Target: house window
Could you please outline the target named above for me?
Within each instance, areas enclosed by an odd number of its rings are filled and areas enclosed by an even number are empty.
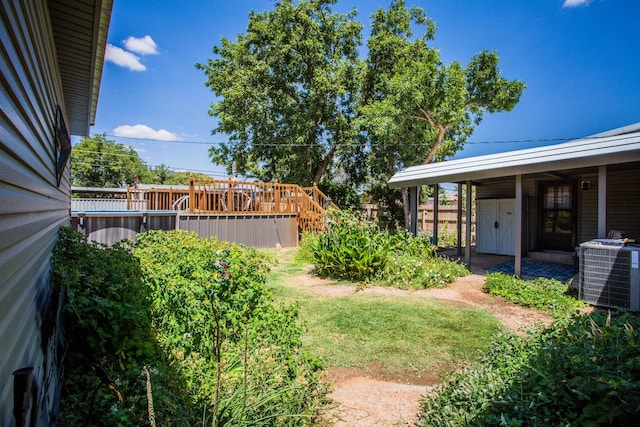
[[[71,142],[64,117],[60,106],[57,106],[54,128],[54,136],[56,171],[56,183],[59,188],[61,182],[62,176],[71,152]]]

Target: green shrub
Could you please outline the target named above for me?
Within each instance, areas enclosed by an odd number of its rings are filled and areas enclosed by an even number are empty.
[[[424,233],[414,237],[407,229],[399,229],[386,233],[391,245],[392,254],[399,254],[427,258],[434,258],[437,254],[436,247],[433,245],[431,237],[427,234]]]
[[[346,211],[332,211],[328,230],[318,235],[313,245],[312,250],[316,272],[320,275],[341,279],[357,281],[367,281],[373,278],[379,270],[383,268],[392,245],[387,235],[379,231],[376,225],[366,220],[360,215]]]
[[[68,346],[65,359],[65,382],[59,420],[61,425],[143,425],[148,423],[147,396],[153,396],[157,425],[270,426],[290,426],[311,425],[325,403],[326,387],[320,383],[317,372],[321,367],[319,359],[301,350],[301,327],[296,306],[275,305],[264,283],[271,260],[255,250],[183,232],[151,232],[140,236],[133,253],[126,242],[109,248],[85,242],[82,235],[63,228],[53,256],[53,289],[69,299],[64,308],[64,329]],[[151,388],[149,395],[141,371],[149,372]]]
[[[525,307],[535,308],[546,312],[556,317],[563,317],[575,313],[576,309],[586,306],[583,302],[570,295],[568,285],[559,281],[545,278],[538,278],[534,280],[524,280],[498,273],[492,273],[488,275],[483,289],[490,294],[504,297],[508,300]]]
[[[97,244],[86,244],[84,236],[67,228],[63,228],[53,252],[52,263],[52,281],[56,295],[62,292],[66,299],[63,309],[64,334],[67,345],[64,362],[65,378],[59,416],[62,425],[136,425],[147,421],[147,409],[145,383],[140,377],[143,366],[152,367],[156,404],[160,409],[157,419],[162,420],[163,413],[169,418],[187,410],[179,398],[182,394],[179,385],[171,381],[171,372],[156,346],[151,326],[150,308],[151,300],[149,290],[142,282],[142,273],[137,259],[133,257],[128,246],[121,243],[110,248]]]
[[[152,313],[159,344],[185,379],[190,396],[203,411],[201,415],[203,422],[214,425],[308,425],[318,413],[326,393],[318,378],[319,360],[301,350],[301,327],[296,306],[274,306],[271,293],[264,285],[270,262],[261,252],[213,239],[202,239],[191,233],[173,231],[169,232],[150,232],[140,236],[134,252],[140,260],[145,280],[152,292]]]
[[[402,253],[391,255],[389,260],[379,274],[379,280],[381,284],[395,287],[403,289],[414,289],[441,288],[446,286],[454,281],[459,277],[469,274],[468,269],[463,265],[447,259],[437,256],[429,258],[423,256],[409,255]]]
[[[490,351],[481,363],[467,370],[453,374],[441,385],[434,390],[435,394],[424,399],[421,414],[417,424],[421,426],[468,425],[570,425],[574,426],[595,425],[635,426],[640,407],[640,341],[638,334],[640,320],[636,315],[625,314],[605,315],[597,313],[589,316],[574,316],[524,336],[502,335],[494,341]]]
[[[314,261],[314,256],[313,249],[316,244],[319,237],[319,234],[316,233],[304,232],[298,246],[298,250],[296,253],[295,258],[297,262],[312,264]]]
[[[459,277],[468,274],[468,270],[462,265],[437,256],[436,251],[428,235],[413,236],[406,230],[382,231],[373,223],[365,220],[363,216],[349,211],[332,212],[329,230],[316,236],[306,236],[302,250],[305,255],[311,253],[315,267],[315,271],[322,276],[364,282],[374,280],[383,285],[417,289],[433,287],[442,287]]]

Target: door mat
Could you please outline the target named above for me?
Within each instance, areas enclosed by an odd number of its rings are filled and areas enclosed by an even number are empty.
[[[571,278],[577,271],[572,265],[562,264],[540,261],[525,260],[521,260],[521,275],[528,277],[541,277],[558,280],[563,282]],[[515,275],[514,260],[510,260],[496,265],[485,268],[485,271],[490,272],[498,272],[509,275]]]

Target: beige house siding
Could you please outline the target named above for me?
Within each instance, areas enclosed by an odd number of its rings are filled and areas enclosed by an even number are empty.
[[[584,175],[579,179],[578,186],[578,243],[587,241],[598,238],[598,174]],[[580,184],[583,182],[588,183],[588,189],[581,189]]]
[[[621,171],[609,171],[607,174],[607,230],[617,230],[624,231],[628,237],[634,238],[640,242],[640,170],[637,166],[633,169]]]
[[[3,346],[0,361],[0,425],[13,425],[13,371],[23,367],[33,366],[33,378],[37,391],[31,405],[36,406],[35,425],[47,425],[51,422],[50,415],[54,410],[58,374],[56,366],[58,359],[54,324],[58,301],[51,301],[50,278],[50,256],[60,227],[70,223],[70,192],[68,166],[58,188],[55,169],[56,155],[53,133],[57,104],[65,111],[47,3],[42,0],[3,0],[0,12],[0,79],[2,83],[0,91],[0,313],[0,342]]]

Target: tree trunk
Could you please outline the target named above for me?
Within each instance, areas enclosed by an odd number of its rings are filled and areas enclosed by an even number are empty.
[[[333,146],[318,166],[314,175],[313,183],[319,183],[324,173],[327,169],[332,160],[335,153],[335,146]]]

